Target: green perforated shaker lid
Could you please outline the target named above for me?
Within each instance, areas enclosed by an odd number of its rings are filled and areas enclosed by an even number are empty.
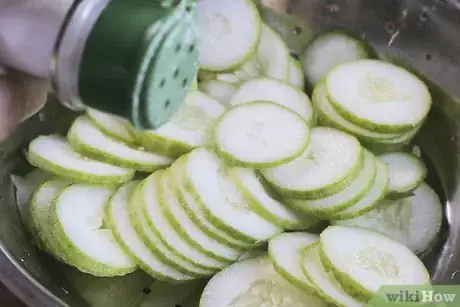
[[[127,118],[139,129],[152,129],[165,123],[181,105],[195,79],[198,68],[198,54],[196,46],[197,35],[195,25],[195,0],[170,1],[148,0],[112,0],[103,11],[93,27],[85,45],[79,69],[78,82],[80,99],[88,106]]]

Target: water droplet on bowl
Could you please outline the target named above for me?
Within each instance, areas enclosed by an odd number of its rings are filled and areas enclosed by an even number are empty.
[[[38,115],[39,121],[44,122],[46,119],[46,113],[44,111],[40,111]]]

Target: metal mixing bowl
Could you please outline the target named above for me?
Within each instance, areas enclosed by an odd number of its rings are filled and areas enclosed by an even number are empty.
[[[460,282],[460,134],[460,100],[454,97],[460,97],[460,1],[452,0],[284,0],[276,1],[277,6],[299,21],[301,27],[284,28],[285,34],[293,44],[294,49],[299,47],[301,40],[306,39],[309,28],[315,31],[333,28],[345,28],[367,39],[376,47],[380,54],[395,58],[414,68],[429,79],[435,103],[429,118],[416,141],[421,148],[425,159],[430,168],[430,184],[435,187],[445,203],[445,223],[438,243],[424,259],[432,274],[433,282],[439,284],[452,284]],[[87,305],[82,295],[66,283],[61,266],[39,251],[31,244],[25,233],[16,208],[14,189],[9,176],[12,172],[26,172],[26,166],[22,152],[32,138],[39,134],[60,131],[65,132],[73,114],[51,98],[46,108],[19,128],[15,135],[0,147],[0,248],[0,280],[29,306],[83,306]]]

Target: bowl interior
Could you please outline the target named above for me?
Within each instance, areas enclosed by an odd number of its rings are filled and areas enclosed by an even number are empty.
[[[284,12],[282,16],[263,9],[264,20],[282,33],[294,53],[298,53],[317,31],[334,28],[344,28],[368,40],[378,51],[380,55],[417,69],[426,79],[431,88],[434,100],[434,108],[416,140],[430,171],[428,181],[437,191],[445,205],[445,217],[442,233],[428,255],[423,258],[431,272],[434,283],[443,284],[460,283],[460,191],[459,187],[460,171],[459,163],[460,151],[460,100],[455,97],[460,97],[460,37],[457,32],[460,27],[460,11],[447,1],[391,0],[370,1],[358,0],[284,0],[264,2],[276,2],[276,8]],[[105,281],[85,275],[56,262],[37,250],[25,234],[16,206],[15,191],[10,178],[10,173],[25,174],[29,168],[23,157],[24,150],[29,142],[38,134],[65,133],[72,119],[77,114],[65,109],[52,96],[45,109],[22,125],[11,139],[0,146],[0,254],[0,279],[26,302],[34,306],[88,306],[85,294],[88,288],[100,287],[99,306],[103,306],[103,297],[116,295],[110,286],[101,286]],[[147,275],[135,278],[142,281],[137,290],[140,298],[149,294],[148,286],[153,282]],[[76,287],[68,282],[68,276],[80,280],[80,287]],[[119,279],[128,279],[134,277],[128,276]]]

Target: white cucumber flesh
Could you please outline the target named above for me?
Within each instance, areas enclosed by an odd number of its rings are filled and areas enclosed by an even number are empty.
[[[430,276],[421,260],[407,247],[396,241],[376,232],[362,228],[338,226],[331,226],[321,233],[321,248],[320,255],[325,266],[331,269],[338,280],[348,293],[363,301],[369,301],[382,286],[403,285],[430,285]]]
[[[274,198],[268,193],[258,177],[257,171],[245,168],[231,168],[229,171],[230,175],[234,178],[239,190],[248,201],[252,209],[259,214],[276,225],[285,229],[292,230],[301,230],[310,228],[316,226],[320,221],[319,219],[305,215],[292,209],[280,201]]]
[[[212,152],[204,148],[200,148],[191,152],[187,158],[184,164],[185,169],[184,174],[186,187],[190,192],[199,202],[208,219],[217,227],[242,240],[249,242],[260,242],[265,241],[281,232],[281,228],[278,227],[264,219],[250,209],[248,202],[238,190],[236,184],[228,174],[228,169],[220,159]]]
[[[318,114],[320,123],[327,126],[331,126],[338,129],[354,135],[360,139],[369,140],[387,140],[396,139],[404,135],[400,133],[381,133],[366,129],[346,119],[338,112],[336,110],[329,100],[327,95],[327,91],[324,82],[320,82],[314,87],[312,102],[315,110]]]
[[[236,263],[214,276],[208,283],[203,292],[200,303],[200,307],[233,306],[237,307],[250,306],[271,306],[294,307],[327,307],[325,302],[313,296],[303,292],[283,279],[274,269],[270,260],[266,257],[261,257]]]
[[[86,112],[91,121],[105,134],[113,138],[124,142],[131,145],[136,145],[137,143],[136,138],[131,134],[129,126],[131,125],[128,121],[124,119],[114,115],[99,111],[94,109],[88,108]]]
[[[319,82],[335,67],[343,63],[350,62],[371,57],[373,54],[365,44],[359,40],[345,33],[338,31],[329,31],[319,35],[310,42],[302,55],[303,70],[310,85],[313,86]]]
[[[172,117],[167,123],[154,130],[149,130],[141,132],[136,132],[136,136],[144,147],[152,151],[175,158],[180,156],[188,152],[197,147],[209,145],[211,140],[211,135],[212,127],[216,120],[225,112],[226,108],[220,103],[202,92],[196,91],[192,91],[187,96],[182,106]]]
[[[332,272],[327,268],[323,264],[320,257],[320,243],[309,246],[304,250],[301,262],[302,270],[310,282],[316,287],[316,291],[320,297],[321,297],[326,301],[334,306],[345,307],[366,307],[365,303],[359,301],[348,295],[339,283],[335,278]]]
[[[184,180],[184,167],[182,164],[188,157],[184,156],[178,159],[170,168],[171,174],[175,183],[176,188],[183,206],[188,213],[190,217],[208,236],[229,246],[240,249],[249,249],[254,247],[254,243],[250,243],[239,240],[221,229],[216,227],[210,220],[208,220],[196,198],[187,190]]]
[[[300,156],[309,147],[310,129],[307,122],[299,115],[285,107],[271,102],[264,102],[260,101],[239,105],[229,110],[215,123],[213,135],[215,151],[230,165],[255,168],[266,168],[285,164]]]
[[[45,250],[58,259],[60,259],[66,262],[65,255],[60,246],[53,236],[53,226],[50,220],[50,212],[53,205],[53,201],[57,198],[64,188],[71,184],[69,181],[61,179],[54,179],[47,181],[40,185],[33,194],[29,204],[29,213],[34,237],[38,238],[41,245]]]
[[[178,271],[188,276],[197,277],[209,276],[213,274],[214,270],[204,269],[196,266],[176,255],[166,246],[160,238],[150,227],[146,218],[142,210],[142,200],[140,197],[142,183],[140,183],[133,192],[130,198],[129,212],[132,225],[133,225],[137,233],[141,238],[143,242],[151,251],[156,256],[164,263],[174,268]]]
[[[368,213],[356,218],[347,220],[332,222],[336,225],[367,228],[383,234],[405,245],[414,252],[420,255],[426,251],[430,250],[440,231],[443,217],[443,209],[442,204],[437,194],[427,183],[422,183],[414,192],[412,196],[395,200],[386,200],[377,207]]]
[[[164,262],[150,250],[136,231],[131,221],[129,212],[130,198],[140,182],[134,181],[123,186],[113,195],[108,204],[106,211],[105,221],[112,230],[116,240],[123,249],[136,260],[137,264],[141,268],[154,278],[159,280],[173,282],[181,282],[191,280],[194,278],[178,271]]]
[[[234,70],[228,73],[218,73],[212,77],[209,75],[205,78],[213,78],[217,80],[222,81],[238,86],[247,81],[257,78],[264,77],[289,82],[291,81],[291,72],[295,67],[292,66],[289,50],[280,35],[264,23],[262,26],[261,37],[256,51],[240,66]],[[297,74],[296,70],[293,74]]]
[[[305,80],[301,64],[299,61],[291,57],[289,63],[289,76],[288,80],[290,84],[299,89],[303,91],[305,83],[304,85]]]
[[[72,149],[64,137],[57,135],[48,135],[46,136],[39,136],[30,143],[27,156],[29,163],[48,172],[64,178],[79,182],[84,182],[96,184],[119,184],[127,182],[133,178],[135,171],[131,169],[123,168],[94,160],[84,157]]]
[[[73,149],[79,153],[95,160],[123,167],[134,169],[138,171],[151,172],[165,168],[173,162],[171,158],[154,153],[131,147],[109,137],[103,133],[91,122],[87,116],[81,116],[75,120],[70,129],[67,138]]]
[[[183,239],[200,251],[212,258],[228,263],[233,262],[241,256],[242,251],[229,247],[206,235],[194,222],[189,216],[180,201],[177,193],[173,186],[171,177],[169,171],[165,171],[160,180],[159,197],[162,207],[168,220],[181,235]]]
[[[159,171],[150,176],[143,182],[140,196],[143,209],[143,213],[146,217],[150,227],[170,250],[177,256],[200,268],[207,270],[212,270],[216,271],[225,267],[227,263],[219,261],[203,253],[197,249],[191,244],[185,240],[169,221],[160,203],[159,194],[160,182],[163,171]]]
[[[369,192],[374,183],[377,172],[377,168],[376,157],[370,152],[366,150],[364,153],[364,160],[363,167],[358,176],[352,181],[350,185],[343,190],[331,196],[315,200],[290,199],[286,201],[295,208],[312,215],[327,219],[332,214],[342,211],[352,206],[361,199]]]
[[[102,277],[123,275],[135,271],[136,265],[132,258],[123,251],[115,240],[112,231],[104,226],[104,215],[107,203],[115,190],[109,188],[97,187],[84,184],[75,184],[67,187],[60,193],[54,204],[50,214],[50,222],[53,228],[51,233],[62,249],[69,264],[83,272]]]
[[[260,41],[255,55],[261,74],[269,78],[276,79],[284,81],[288,81],[290,74],[290,52],[280,35],[277,33],[267,25],[263,23]]]
[[[303,253],[306,248],[319,241],[319,237],[318,235],[301,232],[294,232],[292,233],[288,233],[282,234],[270,240],[268,248],[268,253],[276,271],[288,281],[300,288],[302,290],[314,294],[316,290],[316,286],[311,282],[308,279],[302,271],[302,259]]]
[[[291,162],[281,166],[260,170],[265,178],[282,194],[286,197],[308,199],[318,199],[332,195],[342,190],[349,185],[358,174],[363,162],[363,149],[358,140],[354,137],[338,130],[332,128],[320,127],[311,128],[310,146],[308,150],[300,157]]]
[[[379,132],[395,132],[400,133],[409,131],[423,122],[431,108],[432,100],[430,93],[426,85],[417,77],[408,71],[398,66],[378,60],[362,60],[343,64],[332,70],[325,79],[326,88],[331,102],[337,110],[341,114],[349,120],[363,127]]]
[[[229,105],[230,102],[237,90],[237,87],[229,83],[217,80],[211,80],[207,81],[199,82],[199,90],[226,106]]]
[[[230,2],[223,0],[202,0],[197,3],[197,24],[201,39],[199,46],[200,62],[201,68],[211,71],[222,71],[231,69],[243,63],[256,49],[260,40],[262,23],[256,7],[252,1],[248,0],[237,0]]]
[[[353,205],[343,210],[336,213],[330,215],[328,219],[335,220],[340,220],[353,218],[364,214],[372,210],[386,197],[388,193],[389,177],[388,168],[384,162],[378,158],[376,158],[376,175],[372,186],[366,194]]]
[[[236,86],[242,81],[232,72],[233,73],[218,73],[215,75],[215,79],[219,81],[225,82],[233,85]]]
[[[229,104],[233,106],[258,101],[268,101],[279,104],[297,113],[310,123],[312,122],[313,116],[313,108],[310,99],[305,93],[285,82],[267,78],[257,78],[244,83],[234,95]]]
[[[424,163],[417,157],[408,153],[402,152],[396,152],[392,153],[387,153],[380,156],[381,159],[387,164],[389,171],[389,196],[396,197],[400,195],[407,196],[419,186],[425,179],[427,175],[427,169]]]

